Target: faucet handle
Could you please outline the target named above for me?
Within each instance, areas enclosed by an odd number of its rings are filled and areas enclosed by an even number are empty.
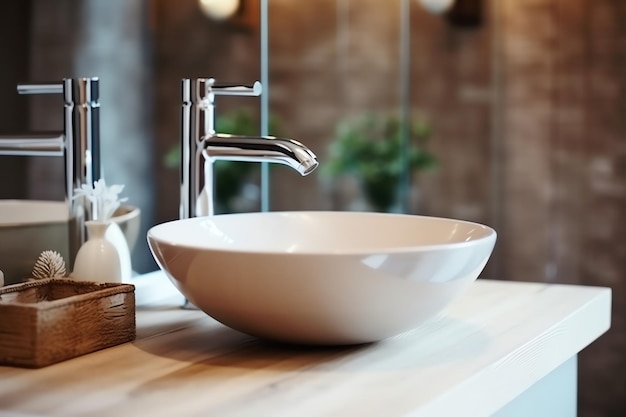
[[[202,100],[208,98],[212,103],[215,96],[260,96],[263,91],[263,87],[259,81],[255,81],[253,85],[221,84],[215,84],[215,78],[198,78],[196,81],[198,94],[200,94],[199,100]]]
[[[256,80],[252,86],[227,84],[216,84],[214,78],[205,79],[206,92],[209,94],[235,96],[260,96],[262,92],[262,84]]]
[[[214,78],[198,78],[196,79],[182,78],[182,101],[184,106],[188,106],[194,104],[198,104],[202,106],[213,105],[216,95],[237,96],[260,96],[262,93],[262,85],[259,81],[255,81],[251,86],[233,84],[216,84]]]
[[[41,94],[63,94],[63,83],[33,83],[31,84],[17,84],[17,90],[18,94],[22,95]]]

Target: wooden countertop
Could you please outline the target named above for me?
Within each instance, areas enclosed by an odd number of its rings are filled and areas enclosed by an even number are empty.
[[[0,367],[0,416],[179,416],[444,416],[465,415],[469,409],[472,416],[490,415],[591,343],[610,327],[611,290],[603,288],[478,280],[465,295],[450,306],[446,313],[412,331],[379,343],[356,347],[328,348],[291,347],[260,341],[225,327],[198,311],[180,309],[181,298],[160,272],[141,277],[137,282],[137,337],[135,341],[37,370]]]

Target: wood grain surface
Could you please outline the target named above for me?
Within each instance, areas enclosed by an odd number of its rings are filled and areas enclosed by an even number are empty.
[[[198,311],[180,309],[182,297],[166,290],[171,286],[159,272],[143,277],[150,285],[138,285],[137,337],[135,341],[37,370],[0,367],[0,416],[15,413],[52,416],[319,416],[423,416],[466,415],[469,409],[472,416],[490,415],[599,337],[610,325],[611,290],[603,288],[478,280],[464,297],[455,302],[445,313],[414,330],[378,343],[351,347],[317,348],[280,345],[256,339],[225,327]]]

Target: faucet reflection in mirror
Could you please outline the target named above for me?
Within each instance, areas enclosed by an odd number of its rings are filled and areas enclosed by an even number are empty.
[[[214,214],[213,187],[213,162],[217,160],[227,160],[247,162],[267,162],[284,164],[296,170],[302,175],[309,175],[318,165],[317,159],[314,153],[300,142],[290,139],[267,136],[243,136],[215,133],[215,95],[242,96],[259,96],[262,92],[262,85],[256,81],[253,86],[230,85],[216,85],[214,78],[182,79],[181,167],[181,186],[180,219]]]
[[[85,183],[89,184],[101,177],[100,155],[99,102],[99,79],[95,77],[86,78],[66,79],[59,83],[19,84],[16,92],[27,95],[40,94],[62,94],[64,107],[63,118],[63,131],[48,133],[30,133],[11,135],[0,135],[0,156],[63,156],[65,164],[65,183],[66,201],[75,226],[70,229],[70,256],[72,260],[85,239],[84,223],[90,209],[80,201],[73,198],[74,189]]]

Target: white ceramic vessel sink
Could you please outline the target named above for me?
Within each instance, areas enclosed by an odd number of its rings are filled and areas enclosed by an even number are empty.
[[[155,226],[148,231],[148,240],[155,259],[179,290],[192,302],[206,313],[230,327],[257,336],[280,341],[309,344],[348,344],[378,341],[413,328],[439,312],[475,280],[486,264],[496,240],[496,232],[487,226],[458,220],[394,214],[344,212],[271,212],[221,215],[173,221]]]

